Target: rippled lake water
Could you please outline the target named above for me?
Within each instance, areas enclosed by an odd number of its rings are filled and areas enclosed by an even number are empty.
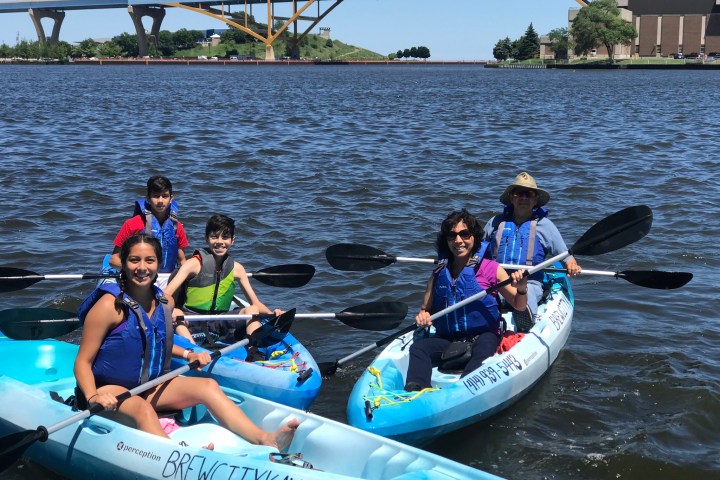
[[[201,246],[205,220],[215,211],[231,215],[240,223],[234,254],[250,271],[283,263],[312,263],[318,271],[310,285],[293,291],[254,284],[263,302],[304,312],[332,312],[374,300],[403,300],[411,306],[406,325],[418,308],[429,271],[421,265],[402,264],[371,272],[334,272],[325,261],[324,248],[339,242],[365,243],[399,256],[432,257],[436,228],[448,212],[464,206],[485,220],[500,209],[498,197],[519,171],[528,170],[551,195],[550,214],[570,245],[596,221],[628,205],[646,204],[654,210],[654,227],[645,239],[611,254],[577,259],[584,268],[613,271],[650,269],[693,272],[695,279],[681,290],[651,290],[618,280],[587,276],[574,280],[576,308],[572,334],[551,370],[523,400],[488,421],[437,439],[428,449],[510,479],[716,479],[720,470],[720,339],[716,303],[719,296],[717,230],[720,210],[717,72],[487,70],[477,66],[262,66],[235,68],[218,66],[1,66],[0,115],[0,228],[1,264],[48,274],[94,272],[152,173],[170,176],[192,246]],[[351,329],[333,320],[304,320],[295,324],[295,333],[321,361],[342,357],[387,335]],[[0,308],[43,305],[73,310],[91,290],[91,282],[46,282],[0,297]],[[312,411],[342,421],[351,386],[374,356],[369,352],[326,381]],[[0,476],[11,480],[50,475],[33,464],[20,463]]]

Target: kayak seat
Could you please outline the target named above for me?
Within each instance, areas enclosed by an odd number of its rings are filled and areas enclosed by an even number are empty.
[[[521,333],[526,333],[530,331],[535,322],[534,317],[528,306],[522,311],[512,310],[512,320],[515,327],[515,331]]]

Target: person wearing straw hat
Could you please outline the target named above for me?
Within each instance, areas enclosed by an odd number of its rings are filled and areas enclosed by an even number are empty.
[[[520,172],[500,196],[500,201],[505,207],[503,213],[495,216],[484,226],[485,241],[490,242],[489,251],[492,258],[502,264],[514,264],[528,266],[537,265],[546,259],[569,250],[555,224],[548,218],[548,210],[542,207],[550,201],[550,194],[537,186],[535,179],[528,172]],[[528,284],[528,297],[527,306],[529,311],[521,312],[514,312],[514,318],[521,331],[532,327],[534,316],[537,312],[538,303],[543,296],[543,273],[539,272],[530,277]],[[571,255],[564,262],[570,276],[577,276],[582,269]]]

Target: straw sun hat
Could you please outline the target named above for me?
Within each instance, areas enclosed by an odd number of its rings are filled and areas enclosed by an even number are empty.
[[[550,199],[550,194],[546,191],[538,188],[536,182],[532,176],[526,172],[522,172],[517,175],[513,183],[507,187],[500,197],[500,201],[505,205],[510,205],[512,202],[512,193],[514,189],[519,187],[535,191],[536,195],[537,207],[545,205]]]

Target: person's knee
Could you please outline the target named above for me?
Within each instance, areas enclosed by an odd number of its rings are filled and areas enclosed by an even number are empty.
[[[249,305],[243,309],[243,313],[245,314],[254,315],[259,314],[259,308],[255,305]]]

